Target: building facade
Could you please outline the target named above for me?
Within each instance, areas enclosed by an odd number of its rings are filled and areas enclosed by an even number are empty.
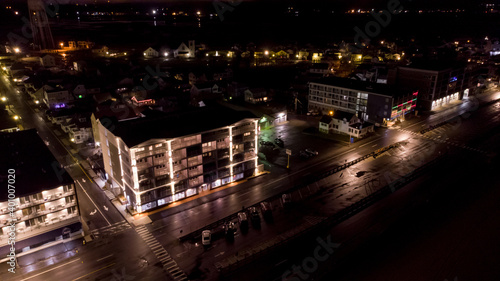
[[[0,184],[7,187],[8,179],[14,179],[15,198],[9,198],[7,189],[0,194],[0,255],[8,252],[8,237],[11,236],[10,220],[15,217],[15,249],[19,252],[27,248],[34,248],[43,244],[58,241],[77,236],[81,238],[83,234],[77,195],[74,181],[55,159],[35,130],[31,129],[23,131],[5,134],[0,134],[0,157],[1,161]],[[12,205],[16,205],[12,210]]]
[[[396,84],[401,88],[407,88],[418,89],[419,93],[418,103],[420,109],[427,111],[436,109],[453,101],[467,98],[474,86],[470,83],[471,79],[470,74],[465,65],[457,64],[450,64],[434,62],[429,62],[425,63],[418,63],[403,67],[398,67],[397,71]]]
[[[382,123],[403,116],[414,110],[418,93],[417,91],[412,92],[407,90],[398,90],[388,85],[371,83],[367,82],[344,78],[332,77],[328,77],[309,83],[308,110],[320,112],[325,115],[332,114],[337,110],[355,114],[362,122],[369,121],[373,123]],[[400,108],[402,115],[392,115],[393,107]],[[406,103],[411,100],[410,104]]]
[[[52,86],[44,85],[43,88],[44,89],[43,96],[43,101],[48,109],[57,109],[68,108],[73,106],[74,98],[72,94],[66,89],[59,85]]]
[[[120,188],[127,201],[128,209],[133,213],[139,213],[242,179],[254,175],[258,166],[257,147],[258,118],[247,112],[239,112],[222,108],[215,109],[204,107],[193,111],[175,114],[161,114],[161,116],[151,117],[151,112],[145,113],[146,117],[103,125],[100,120],[96,120],[96,124],[103,156],[104,166],[108,180],[113,180]]]

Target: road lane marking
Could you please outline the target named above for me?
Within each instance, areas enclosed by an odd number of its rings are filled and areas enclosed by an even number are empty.
[[[116,264],[117,263],[113,263],[111,264],[110,264],[97,270],[96,270],[85,275],[84,275],[72,280],[73,281],[75,281],[83,278],[90,275],[102,270],[112,266]]]
[[[58,266],[53,268],[37,274],[26,278],[19,281],[23,281],[28,280],[30,279],[38,276],[51,271],[64,266],[77,261],[81,259],[79,258],[77,259],[72,261]]]
[[[359,146],[360,148],[364,146],[379,140],[382,138],[379,138],[374,140]]]
[[[75,181],[81,186],[82,189],[94,205],[109,225],[111,225],[111,224],[104,215],[101,211],[97,206],[89,195],[84,188],[80,183],[79,181]]]
[[[100,261],[110,257],[114,255],[112,254],[110,255],[109,255],[105,257],[98,259],[95,261]]]

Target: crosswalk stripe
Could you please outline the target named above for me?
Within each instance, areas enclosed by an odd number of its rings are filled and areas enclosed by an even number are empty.
[[[177,264],[175,264],[169,267],[167,267],[167,270],[170,270],[172,268],[177,267]]]
[[[179,276],[183,274],[183,272],[179,270],[180,271],[175,272],[171,272],[171,273],[175,278],[175,276]]]
[[[179,267],[175,268],[169,271],[172,273],[183,272],[178,268]]]
[[[173,265],[172,265],[166,269],[168,269],[171,268],[175,266],[177,266],[176,262],[173,260],[168,262],[164,265],[166,266],[170,264],[175,264]]]

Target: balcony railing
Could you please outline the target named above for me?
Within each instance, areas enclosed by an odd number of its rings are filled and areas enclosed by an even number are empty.
[[[16,208],[18,210],[37,205],[57,200],[74,194],[74,189],[71,190],[67,192],[54,194],[48,196],[48,198],[37,200],[32,200],[29,202],[22,204],[17,205]],[[0,215],[2,214],[6,214],[10,213],[8,207],[3,207],[0,211]]]
[[[254,158],[255,158],[255,153],[253,152],[248,152],[244,153],[244,158],[245,162],[246,160],[250,160]]]
[[[52,207],[49,208],[43,211],[41,210],[36,211],[26,216],[21,216],[20,220],[26,220],[38,217],[44,215],[62,210],[76,205],[76,201],[74,200],[69,203],[60,204],[56,206]]]
[[[228,148],[229,146],[229,142],[225,143],[227,142],[217,142],[217,149],[221,149]]]
[[[188,175],[189,177],[193,177],[199,175],[203,173],[203,169],[196,169],[194,170],[190,170],[188,171]]]

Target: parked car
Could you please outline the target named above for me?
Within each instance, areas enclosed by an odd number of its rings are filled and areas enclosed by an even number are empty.
[[[261,221],[260,216],[256,208],[255,207],[251,207],[247,209],[253,226],[256,227],[258,227],[259,226]]]
[[[264,140],[260,141],[260,145],[263,146],[273,146],[275,145],[271,142],[269,141],[262,141]]]
[[[242,212],[239,212],[238,214],[238,218],[241,230],[244,231],[248,230],[248,221],[246,213]]]
[[[290,207],[291,203],[292,205],[292,201],[291,194],[290,193],[286,193],[282,195],[282,201],[283,205],[285,208]]]
[[[278,138],[274,138],[276,139],[274,140],[277,145],[281,147],[284,147],[284,143],[282,139]]]
[[[204,230],[202,233],[202,243],[205,247],[206,246],[210,245],[211,241],[211,231],[209,230]]]
[[[260,203],[261,211],[265,220],[268,221],[272,221],[273,217],[272,216],[272,208],[270,203],[266,201]]]
[[[299,153],[299,156],[304,159],[307,159],[311,157],[312,155],[309,153],[303,150],[302,149]]]
[[[234,235],[236,231],[236,230],[235,226],[233,222],[229,221],[224,226],[226,238],[230,240],[234,239]]]
[[[319,153],[317,151],[310,148],[306,148],[308,149],[304,149],[306,150],[304,151],[312,155],[318,155]]]

